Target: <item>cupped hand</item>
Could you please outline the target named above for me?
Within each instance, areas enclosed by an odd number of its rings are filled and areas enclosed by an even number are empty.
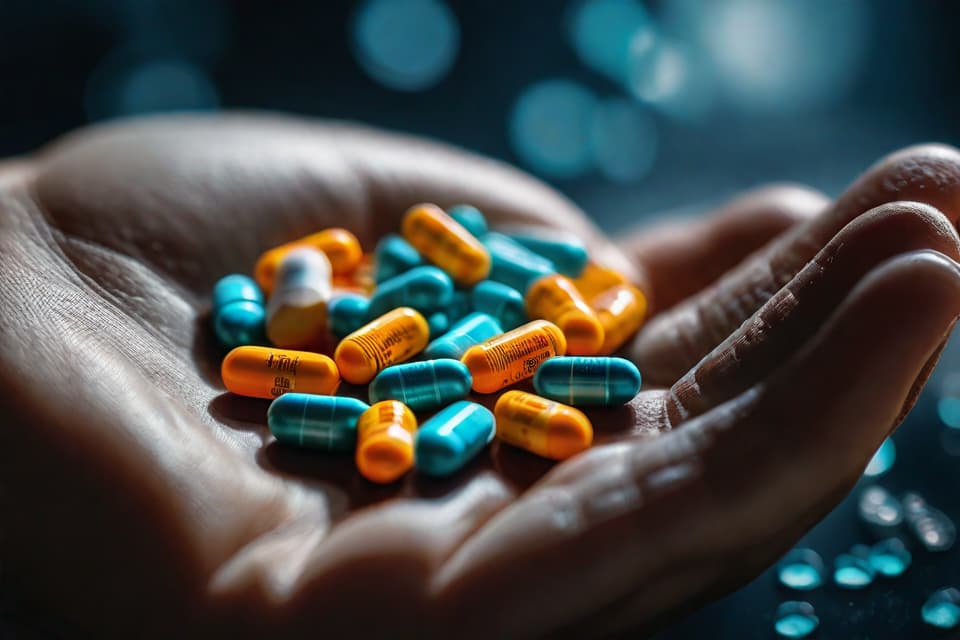
[[[834,202],[799,187],[773,187],[749,193],[708,217],[609,241],[570,202],[507,166],[420,140],[353,127],[265,117],[161,118],[84,130],[33,156],[0,164],[0,474],[0,550],[5,587],[29,605],[97,635],[174,637],[189,632],[278,637],[354,634],[427,637],[592,636],[647,629],[756,575],[834,506],[856,481],[874,450],[910,407],[960,310],[960,246],[954,225],[960,215],[960,154],[947,147],[916,147],[881,160]],[[369,249],[418,201],[476,204],[495,225],[509,221],[569,229],[584,238],[596,258],[629,274],[650,295],[655,315],[626,351],[645,373],[646,387],[627,407],[589,412],[598,434],[593,449],[555,466],[497,442],[462,473],[443,482],[410,475],[395,486],[371,486],[344,457],[291,450],[275,443],[264,424],[267,402],[225,394],[218,373],[220,356],[207,330],[208,291],[222,274],[248,271],[264,249],[331,225],[350,228]]]

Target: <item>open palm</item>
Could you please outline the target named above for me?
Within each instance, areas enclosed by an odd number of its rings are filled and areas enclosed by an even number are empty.
[[[342,125],[236,116],[147,120],[79,132],[34,157],[0,164],[0,409],[5,417],[0,433],[0,555],[9,583],[27,600],[97,634],[171,636],[185,629],[308,637],[341,632],[429,636],[599,635],[655,627],[669,617],[756,575],[838,502],[912,402],[960,310],[960,246],[953,226],[960,212],[960,153],[945,147],[912,148],[879,162],[835,202],[798,187],[773,187],[748,194],[711,217],[610,242],[569,201],[506,166],[423,141]],[[228,272],[248,272],[262,250],[327,226],[346,226],[370,249],[416,201],[476,204],[495,225],[506,220],[566,228],[583,237],[596,258],[629,273],[650,295],[656,315],[628,349],[650,384],[628,407],[591,412],[598,435],[595,448],[557,466],[498,443],[456,477],[441,481],[410,475],[395,486],[375,487],[357,475],[350,458],[295,451],[276,444],[264,424],[267,402],[225,394],[218,373],[220,356],[207,328],[208,293],[215,280]]]

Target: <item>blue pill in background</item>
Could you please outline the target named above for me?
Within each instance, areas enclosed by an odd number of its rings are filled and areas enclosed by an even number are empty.
[[[248,301],[263,305],[265,301],[264,295],[255,281],[248,276],[240,274],[230,274],[220,279],[213,288],[212,305],[214,309],[222,307],[231,302]]]
[[[544,276],[555,273],[556,269],[551,261],[530,251],[502,233],[488,232],[481,239],[482,244],[487,248],[491,258],[491,267],[488,279],[508,285],[523,294],[534,281]]]
[[[269,407],[267,419],[270,430],[279,442],[296,446],[314,448],[334,452],[351,452],[356,447],[356,425],[361,414],[370,406],[356,398],[295,393],[287,393],[276,398]]]
[[[424,264],[424,260],[418,251],[402,237],[396,234],[388,234],[379,241],[374,252],[374,276],[377,283],[383,282]]]
[[[574,235],[567,234],[543,235],[535,235],[531,233],[512,233],[507,236],[529,250],[551,261],[559,273],[568,277],[575,278],[580,276],[589,259],[588,251],[582,241]]]
[[[812,549],[804,548],[795,548],[788,552],[777,564],[777,577],[782,585],[791,589],[800,590],[810,590],[818,588],[822,584],[825,568],[821,556]]]
[[[533,383],[537,393],[548,398],[574,406],[610,406],[626,404],[636,396],[641,386],[641,376],[636,366],[628,360],[622,358],[608,357],[567,356],[550,358],[542,363],[534,375]]]
[[[265,340],[265,318],[264,295],[253,279],[241,274],[232,274],[224,277],[215,284],[212,295],[212,321],[214,332],[221,345],[228,350],[239,346],[254,344],[262,344]]]
[[[474,236],[479,238],[488,232],[488,226],[485,217],[481,211],[475,207],[470,205],[460,204],[450,208],[447,212],[455,221],[465,228]]]
[[[779,604],[774,616],[774,630],[782,637],[796,640],[807,637],[816,630],[819,625],[819,619],[815,612],[814,608],[810,603],[801,601],[790,601]]]
[[[450,323],[447,314],[441,311],[438,311],[431,314],[426,318],[428,325],[430,338],[434,338],[444,334],[450,328]]]
[[[497,320],[504,331],[508,331],[518,327],[528,321],[524,297],[519,291],[503,283],[490,280],[484,280],[477,284],[471,292],[471,298],[472,306],[475,311],[485,313],[493,317]]]
[[[415,444],[415,465],[418,470],[428,475],[437,476],[451,475],[463,467],[481,451],[492,439],[495,432],[495,419],[492,412],[479,404],[463,400],[451,405],[442,410],[421,426],[416,435]]]
[[[876,572],[885,577],[897,577],[904,573],[912,563],[912,555],[903,542],[897,538],[890,538],[879,542],[870,548],[869,562]]]
[[[451,327],[473,311],[470,291],[459,289],[455,289],[450,303],[444,309]]]
[[[413,411],[427,411],[439,408],[466,397],[469,393],[472,383],[472,377],[466,365],[457,360],[439,359],[400,364],[388,367],[378,374],[369,385],[368,392],[371,403],[387,400],[398,400],[404,403]]]
[[[922,618],[927,624],[939,629],[953,629],[960,626],[960,590],[952,587],[947,587],[934,592],[925,602],[922,606],[921,613]]]
[[[875,575],[875,570],[869,561],[870,549],[862,545],[855,545],[849,553],[841,554],[835,558],[834,567],[834,582],[841,588],[856,590],[865,588],[873,582]]]
[[[499,335],[504,332],[497,320],[488,314],[480,312],[474,312],[465,317],[451,327],[449,331],[431,342],[423,352],[424,357],[431,359],[447,358],[459,361],[468,348]]]
[[[366,323],[370,304],[367,297],[357,294],[347,293],[333,297],[328,307],[328,313],[330,329],[337,338],[342,338],[357,330]]]
[[[443,308],[451,302],[454,289],[452,280],[444,271],[432,266],[420,266],[380,283],[371,298],[368,313],[368,321],[400,307],[410,307],[426,314]]]

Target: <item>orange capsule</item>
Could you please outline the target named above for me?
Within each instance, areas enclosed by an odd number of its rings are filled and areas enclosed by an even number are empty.
[[[281,261],[290,250],[298,246],[306,245],[322,251],[327,257],[335,275],[351,273],[360,264],[363,254],[359,241],[353,233],[341,228],[330,228],[273,248],[262,254],[255,265],[254,272],[255,279],[265,293],[269,295],[272,290],[276,273]]]
[[[566,341],[562,332],[556,325],[544,320],[534,320],[513,330],[490,339],[467,350],[461,359],[470,371],[473,380],[472,389],[480,393],[492,393],[518,381],[532,377],[541,363],[546,359],[566,353]]]
[[[543,457],[555,460],[566,459],[590,447],[593,439],[593,427],[588,418],[580,411],[572,407],[525,392],[514,390],[503,394],[496,403],[494,413],[496,420],[496,435],[505,442]]]
[[[589,262],[578,278],[573,279],[574,284],[584,299],[590,301],[603,292],[619,284],[627,284],[627,279],[617,271],[600,265],[594,262]]]
[[[338,274],[334,273],[333,280],[333,287],[336,293],[354,293],[368,296],[374,291],[376,284],[374,277],[372,257],[368,254],[364,254],[363,259],[352,272],[344,274]]]
[[[390,365],[406,361],[424,349],[429,340],[429,325],[420,313],[410,307],[400,307],[377,318],[344,338],[336,348],[334,358],[344,379],[353,384],[367,384],[382,370]]]
[[[526,309],[529,317],[549,320],[560,328],[566,339],[568,352],[573,355],[595,355],[603,345],[604,337],[603,328],[594,311],[585,301],[571,280],[559,274],[550,274],[537,279],[529,288],[525,296]]]
[[[357,424],[357,435],[356,464],[361,474],[370,481],[378,483],[392,483],[413,467],[414,461],[414,434],[417,428],[417,421],[412,411],[401,402],[394,400],[386,400],[374,404],[361,415]]]
[[[222,379],[228,390],[236,394],[251,397],[271,399],[288,392],[327,395],[334,395],[340,383],[340,376],[336,366],[330,358],[321,354],[256,346],[242,346],[234,349],[225,356],[221,368]]]
[[[327,306],[332,295],[331,280],[331,266],[325,254],[309,246],[300,246],[286,253],[279,266],[274,283],[275,289],[269,299],[266,308],[266,333],[271,343],[282,348],[315,350],[324,341],[327,325]]]
[[[646,298],[640,290],[628,284],[621,284],[610,288],[597,296],[591,301],[591,305],[604,329],[604,341],[599,353],[605,355],[614,353],[631,337],[638,331],[645,321],[648,306]]]
[[[405,215],[402,224],[402,235],[423,257],[443,270],[459,285],[470,286],[486,278],[490,271],[491,261],[488,251],[473,235],[436,205],[430,204],[420,204],[409,209]]]

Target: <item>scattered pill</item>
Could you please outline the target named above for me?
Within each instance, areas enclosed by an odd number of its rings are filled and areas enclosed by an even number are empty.
[[[575,406],[607,406],[622,405],[633,399],[639,391],[641,384],[640,372],[633,363],[623,358],[576,356],[550,358],[541,365],[534,376],[533,383],[537,392],[545,397]]]
[[[573,280],[575,285],[585,300],[591,301],[600,294],[618,285],[628,284],[627,279],[619,272],[593,262],[589,262],[578,277]]]
[[[415,248],[399,235],[395,234],[389,234],[379,241],[375,249],[375,279],[378,284],[424,264],[423,258]]]
[[[863,474],[865,477],[875,477],[883,475],[893,467],[896,459],[896,448],[892,438],[886,438],[875,453],[868,464]]]
[[[383,484],[394,482],[414,466],[414,435],[417,429],[417,421],[411,410],[401,402],[393,400],[387,400],[374,404],[360,415],[357,424],[357,445],[355,458],[357,467],[361,474],[370,481]]]
[[[559,273],[570,278],[575,278],[581,275],[588,261],[588,252],[582,241],[576,235],[545,230],[511,233],[507,236],[529,250],[551,261]]]
[[[502,334],[503,330],[497,321],[487,313],[475,312],[460,320],[447,332],[431,342],[423,352],[424,357],[430,359],[447,358],[457,360],[461,359],[466,350],[491,338]]]
[[[455,289],[450,303],[443,309],[451,326],[468,315],[474,310],[471,302],[471,295],[470,291],[459,289]]]
[[[211,313],[214,331],[222,347],[229,349],[239,346],[263,342],[265,338],[264,329],[265,318],[264,297],[256,282],[250,277],[239,274],[231,274],[220,279],[213,288]]]
[[[551,274],[538,279],[530,286],[525,296],[528,317],[548,320],[560,328],[566,339],[568,353],[575,355],[593,355],[598,353],[604,341],[604,330],[595,312],[584,300],[571,280],[559,274]]]
[[[453,283],[448,274],[435,266],[421,266],[412,269],[379,284],[370,300],[369,313],[370,318],[378,317],[397,307],[410,307],[424,314],[443,308],[451,302],[453,294]]]
[[[594,297],[590,303],[604,331],[604,341],[600,348],[599,353],[607,355],[614,353],[622,347],[628,339],[634,336],[644,323],[647,312],[647,299],[640,290],[628,284],[620,284],[606,290]]]
[[[820,555],[812,549],[804,548],[795,548],[788,552],[779,562],[777,566],[777,574],[779,582],[784,586],[796,590],[812,590],[821,586],[825,572],[824,564]]]
[[[370,322],[344,338],[335,349],[334,359],[342,377],[352,384],[366,384],[385,368],[391,365],[406,361],[423,350],[429,340],[429,327],[423,316],[415,310],[407,307],[400,307]]]
[[[491,265],[491,258],[486,248],[468,231],[438,207],[431,204],[421,204],[413,207],[405,214],[402,224],[403,237],[427,260],[447,273],[457,284],[467,286],[475,284],[488,276]]]
[[[477,284],[471,291],[472,308],[476,311],[485,313],[497,319],[504,330],[510,330],[520,326],[528,321],[526,306],[523,295],[515,289],[505,284],[491,280],[486,280]]]
[[[518,381],[532,377],[538,368],[546,359],[566,354],[566,342],[562,332],[552,323],[542,320],[535,320],[506,333],[492,338],[467,350],[462,359],[473,377],[473,390],[482,393],[492,393]]]
[[[277,347],[295,349],[306,349],[322,344],[326,335],[327,323],[327,308],[332,292],[330,263],[325,254],[311,247],[297,247],[286,253],[277,270],[273,290],[266,307],[266,333],[270,341]]]
[[[865,488],[860,495],[858,502],[858,514],[861,520],[865,524],[872,534],[878,538],[886,538],[891,536],[903,522],[904,517],[902,503],[889,492],[881,487],[874,485]]]
[[[346,293],[333,297],[329,305],[329,322],[330,328],[336,338],[341,339],[364,325],[368,316],[369,308],[369,299],[362,295]]]
[[[480,452],[493,438],[495,431],[495,422],[493,414],[483,406],[472,402],[461,400],[443,409],[421,426],[415,437],[415,465],[418,470],[428,475],[439,476],[451,475],[464,466]]]
[[[457,360],[437,359],[396,365],[385,368],[371,382],[368,391],[371,402],[377,402],[389,399],[401,401],[414,411],[428,411],[440,408],[469,395],[472,381],[470,373],[466,366]]]
[[[444,334],[449,329],[450,325],[447,314],[441,311],[437,311],[427,316],[426,318],[428,325],[431,340]]]
[[[530,251],[503,234],[495,232],[489,232],[482,237],[482,242],[488,251],[491,259],[491,268],[489,274],[489,279],[509,286],[524,295],[531,284],[538,279],[556,272],[554,265],[548,260]]]
[[[272,402],[268,410],[267,419],[270,430],[279,442],[304,447],[315,448],[333,452],[354,451],[357,439],[357,423],[361,414],[369,408],[367,404],[355,398],[299,393],[288,393],[279,397]]]
[[[488,232],[488,225],[484,215],[479,209],[470,205],[461,204],[451,207],[448,211],[448,215],[471,233],[474,237],[479,238]]]
[[[877,543],[870,548],[869,561],[875,572],[885,577],[897,577],[904,573],[912,562],[912,555],[901,540],[897,538],[888,538]]]
[[[579,410],[539,396],[521,391],[514,390],[504,393],[498,400],[494,409],[497,436],[505,442],[545,458],[556,460],[564,460],[590,447],[593,439],[593,428],[588,418]]]
[[[230,392],[244,396],[271,399],[289,392],[329,395],[335,393],[340,383],[340,377],[335,362],[325,355],[309,352],[286,350],[255,346],[242,346],[234,349],[226,355],[221,366],[221,374],[225,385]]]
[[[841,588],[856,590],[865,588],[873,582],[875,572],[869,561],[870,549],[862,545],[855,545],[849,552],[836,556],[834,564],[834,582]]]
[[[819,620],[811,603],[800,601],[788,601],[782,603],[777,607],[774,617],[774,630],[782,637],[792,639],[801,639],[807,637],[819,627]]]
[[[309,246],[324,253],[329,261],[334,274],[346,274],[357,268],[363,257],[361,246],[356,237],[347,230],[339,228],[330,228],[269,250],[258,259],[254,271],[254,278],[266,294],[271,294],[277,269],[287,253],[296,247]]]
[[[902,502],[904,510],[904,518],[910,530],[920,542],[928,551],[939,552],[948,550],[953,546],[956,536],[956,528],[952,520],[944,513],[928,504],[926,500],[918,494],[913,492],[903,495]]]
[[[921,613],[924,622],[931,626],[941,629],[950,630],[960,626],[960,590],[951,587],[938,590],[931,595],[922,606]]]

